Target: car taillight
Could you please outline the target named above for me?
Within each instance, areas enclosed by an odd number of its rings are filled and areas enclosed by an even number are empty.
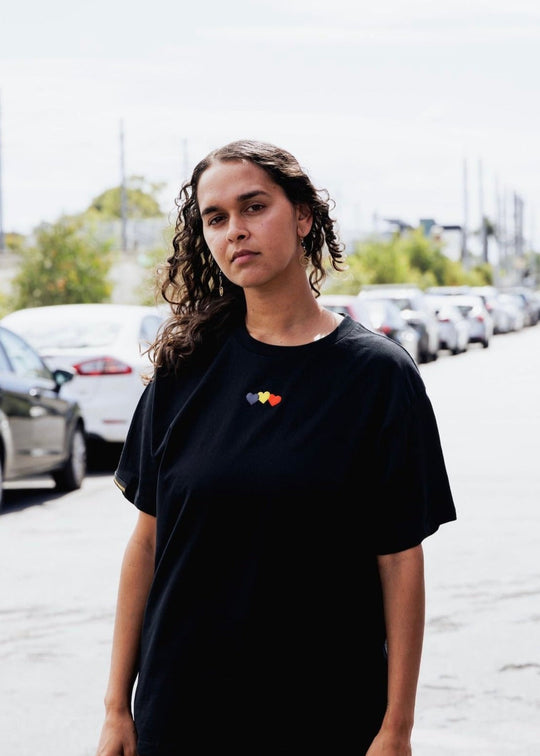
[[[120,374],[128,374],[132,372],[132,368],[122,361],[109,357],[103,357],[101,358],[96,358],[78,363],[72,366],[78,375],[85,376],[107,375]]]

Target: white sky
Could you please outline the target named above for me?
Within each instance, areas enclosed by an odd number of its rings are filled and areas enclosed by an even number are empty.
[[[120,122],[124,124],[126,173],[166,184],[161,206],[174,211],[174,198],[187,171],[212,148],[239,137],[269,140],[293,152],[318,186],[327,188],[337,201],[336,215],[343,229],[371,229],[374,215],[399,218],[416,225],[421,217],[432,217],[442,224],[462,223],[464,212],[463,167],[467,162],[469,226],[478,227],[481,166],[484,213],[497,220],[497,198],[505,198],[509,215],[513,191],[525,201],[525,236],[540,239],[540,2],[536,0],[455,0],[443,4],[428,0],[200,0],[97,0],[84,4],[66,0],[21,0],[5,4],[0,14],[0,77],[3,228],[27,233],[41,221],[55,221],[62,213],[83,211],[97,194],[120,183]]]

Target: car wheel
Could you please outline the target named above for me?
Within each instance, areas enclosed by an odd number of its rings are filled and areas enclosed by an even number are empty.
[[[53,474],[53,478],[55,482],[57,490],[62,491],[70,491],[80,488],[86,474],[86,441],[84,433],[81,427],[76,427],[71,438],[70,449],[69,456],[64,466]]]

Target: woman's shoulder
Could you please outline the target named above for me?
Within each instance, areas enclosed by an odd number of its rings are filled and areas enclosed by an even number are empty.
[[[349,373],[352,380],[363,386],[370,395],[401,396],[405,403],[413,401],[415,397],[425,394],[425,386],[416,362],[406,349],[386,335],[369,330],[359,322],[350,318],[342,323],[343,331],[341,338],[337,339],[335,356],[342,365],[345,374]]]
[[[342,330],[341,337],[338,342],[342,348],[348,351],[353,355],[371,359],[382,364],[391,364],[418,371],[418,367],[412,356],[401,344],[384,334],[369,329],[358,321],[347,315],[341,325]]]

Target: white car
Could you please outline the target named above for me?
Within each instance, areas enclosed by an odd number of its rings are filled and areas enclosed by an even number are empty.
[[[481,296],[477,295],[463,294],[447,294],[444,299],[448,304],[456,306],[467,319],[469,324],[469,343],[480,343],[484,348],[488,348],[494,333],[494,328],[493,319],[486,307]]]
[[[50,369],[60,368],[75,371],[75,377],[65,387],[65,394],[76,399],[81,408],[88,440],[111,443],[123,443],[136,405],[144,388],[143,374],[151,371],[151,363],[144,351],[153,340],[166,315],[158,307],[116,304],[70,304],[21,309],[7,315],[1,320],[2,324],[24,337],[38,352]]]
[[[469,347],[470,331],[470,327],[469,320],[456,306],[449,303],[447,296],[443,295],[438,296],[427,294],[426,298],[436,315],[439,325],[439,343],[440,349],[449,350],[453,356],[466,351]]]

